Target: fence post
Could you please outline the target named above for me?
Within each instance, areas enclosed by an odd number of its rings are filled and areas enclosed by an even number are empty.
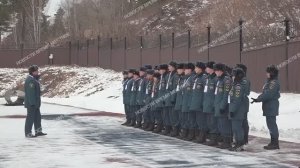
[[[98,53],[97,58],[97,63],[99,67],[100,65],[100,37],[98,34],[97,39],[97,55]]]
[[[143,36],[140,36],[140,65],[142,68],[143,64],[143,56],[142,52],[143,48]]]
[[[239,43],[240,41],[239,50],[239,60],[241,64],[242,62],[242,58],[243,44],[243,24],[244,20],[243,22],[242,18],[240,18],[239,23],[239,30],[240,28],[239,33]]]
[[[20,55],[21,59],[19,60],[22,60],[24,55],[23,56],[24,52],[24,45],[25,44],[21,43],[20,48]],[[24,66],[22,65],[24,63],[22,63],[18,66],[22,66],[20,67]]]
[[[173,54],[174,50],[174,46],[175,34],[176,33],[172,32],[172,41],[171,45],[172,43],[171,50],[171,61],[175,60],[174,59],[174,55]]]
[[[72,46],[71,41],[68,42],[69,46],[69,65],[73,64],[72,63],[72,57],[70,56],[72,56],[71,52],[72,50]]]
[[[207,27],[207,34],[208,36],[207,41],[208,39],[207,44],[207,51],[208,55],[207,56],[207,60],[210,61],[210,49],[211,35],[211,27],[209,24]]]
[[[112,68],[112,55],[113,43],[113,39],[111,36],[110,41],[110,53],[109,58],[110,56],[109,61],[110,59],[110,66],[109,64],[111,70]]]
[[[128,38],[124,37],[124,69],[127,69],[127,39]]]
[[[80,42],[81,41],[77,40],[77,65],[80,66],[79,63],[79,54],[80,46]]]
[[[188,30],[188,62],[190,62],[190,55],[191,41],[191,30]]]
[[[290,34],[290,20],[287,18],[286,17],[284,21],[285,27],[285,45],[286,43],[285,48],[285,60],[288,60],[289,58],[289,54],[288,50],[289,46]],[[287,63],[286,68],[286,89],[288,92],[290,88],[289,85],[289,66]]]
[[[161,56],[162,42],[162,36],[160,33],[159,38],[159,64],[161,64]]]
[[[86,41],[87,45],[87,66],[89,66],[89,39]]]

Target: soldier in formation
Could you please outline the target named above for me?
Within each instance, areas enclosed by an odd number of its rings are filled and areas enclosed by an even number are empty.
[[[248,144],[249,125],[248,121],[250,85],[250,81],[246,78],[247,68],[244,64],[238,64],[233,68],[221,63],[216,63],[212,61],[205,63],[201,62],[191,63],[177,63],[172,61],[168,64],[163,64],[155,66],[152,70],[152,65],[145,65],[138,70],[132,69],[123,72],[123,100],[126,118],[124,125],[139,128],[157,133],[190,141],[233,151],[244,151],[244,145]],[[279,135],[275,117],[278,116],[280,89],[280,85],[278,79],[278,69],[274,65],[267,67],[267,80],[264,86],[262,94],[256,98],[252,98],[252,103],[262,102],[263,114],[266,118],[267,125],[270,132],[271,140],[269,144],[263,148],[267,150],[279,149]]]

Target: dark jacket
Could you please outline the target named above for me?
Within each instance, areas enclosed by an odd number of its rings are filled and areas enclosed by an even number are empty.
[[[166,81],[167,83],[166,79],[167,73],[166,73],[162,75],[161,76],[161,77],[159,81],[158,88],[158,94],[159,102],[157,103],[157,107],[159,108],[163,108],[165,105],[165,100],[167,99],[165,99],[167,91],[166,90]]]
[[[41,104],[41,94],[40,83],[32,76],[30,75],[26,78],[24,87],[25,93],[25,107],[28,108],[40,108]]]
[[[135,80],[133,80],[133,81],[131,89],[130,100],[130,105],[134,106],[138,105],[137,102],[137,95],[138,91],[139,83],[141,79],[139,78]]]
[[[214,95],[216,84],[217,78],[215,73],[208,75],[208,76],[204,90],[204,94],[203,107],[203,112],[208,113],[214,113],[214,103],[215,93]]]
[[[279,107],[280,89],[280,85],[278,79],[276,78],[277,79],[268,80],[264,85],[262,94],[259,95],[257,99],[260,102],[262,102],[262,107],[264,117],[265,116],[278,116],[279,114]]]
[[[203,112],[203,103],[204,93],[204,89],[206,82],[207,78],[207,74],[203,73],[199,74],[197,74],[195,75],[195,79],[192,90],[192,95],[190,107],[190,111]]]
[[[170,107],[175,105],[176,98],[176,94],[172,93],[176,90],[176,71],[172,71],[174,72],[169,72],[166,76],[166,94],[170,94],[166,97],[165,102],[165,107]]]
[[[129,105],[130,105],[130,102],[132,91],[131,92],[132,86],[134,81],[133,78],[129,78],[124,87],[123,96],[123,100],[124,104]]]
[[[214,108],[215,106],[215,116],[220,117],[227,117],[229,112],[228,95],[231,89],[232,81],[230,77],[223,74],[222,76],[218,77],[217,78],[217,83],[215,91]],[[223,111],[223,113],[220,112]]]
[[[191,101],[193,90],[192,91],[193,85],[195,74],[189,74],[191,75],[187,75],[183,78],[185,78],[184,81],[182,89],[182,95],[183,93],[182,100],[182,110],[180,111],[185,112],[190,112],[190,107]]]
[[[243,82],[234,82],[231,90],[230,91],[228,99],[229,101],[229,109],[230,113],[233,113],[233,117],[231,118],[230,116],[230,119],[237,120],[241,120],[245,119],[245,113],[247,113],[247,108],[245,105],[247,100],[246,97],[246,86],[241,83]]]
[[[175,105],[174,110],[179,111],[181,112],[182,108],[182,99],[183,93],[181,88],[182,88],[184,81],[184,75],[176,75],[176,101]]]
[[[137,105],[141,106],[145,105],[144,100],[146,95],[146,91],[147,79],[145,77],[141,77],[141,78],[138,84],[137,95],[136,102],[137,100]]]

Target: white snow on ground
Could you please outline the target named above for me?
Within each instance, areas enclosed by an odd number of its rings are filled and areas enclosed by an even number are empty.
[[[46,91],[42,100],[44,102],[66,105],[89,109],[93,111],[103,111],[119,113],[124,113],[122,96],[121,73],[109,70],[105,70],[100,68],[72,67],[47,67],[41,68],[41,72],[48,72],[44,75],[53,75],[49,78],[44,77],[44,87]],[[300,116],[300,94],[282,93],[280,100],[280,114],[277,118],[281,138],[290,141],[300,142],[300,124],[299,120]],[[264,137],[269,137],[268,130],[265,122],[265,118],[262,115],[261,103],[250,104],[249,121],[251,130],[251,134]],[[9,81],[6,83],[0,82],[0,95],[4,93],[4,90],[16,84],[16,82],[26,77],[26,69],[0,69],[0,79]],[[10,107],[0,106],[0,115],[15,114],[26,114],[24,107]],[[59,110],[52,111],[50,106],[43,104],[41,110],[43,114],[56,113],[54,114],[65,113],[78,113],[78,111],[69,111],[67,112],[59,106]],[[252,92],[249,98],[253,97],[256,98],[258,94],[253,92]],[[4,104],[4,99],[0,100],[0,104]],[[70,75],[68,77],[64,77],[65,73]],[[55,79],[50,80],[55,77]]]

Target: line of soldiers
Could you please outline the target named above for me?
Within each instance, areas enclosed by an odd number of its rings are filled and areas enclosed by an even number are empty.
[[[249,128],[247,116],[249,108],[250,81],[246,78],[247,66],[238,63],[234,69],[221,63],[209,62],[205,63],[201,62],[193,63],[177,63],[172,61],[168,64],[159,65],[152,69],[152,65],[145,65],[138,70],[132,69],[123,72],[123,100],[126,117],[126,121],[123,125],[134,127],[186,140],[230,150],[233,151],[244,151],[243,146],[248,143]],[[277,78],[278,74],[278,70],[273,64],[267,68],[267,73],[268,79],[264,87],[262,94],[256,99],[252,98],[252,103],[257,102],[263,102],[263,109],[271,136],[271,142],[263,149],[279,149],[278,137],[279,135],[276,120],[278,114],[280,91],[280,86]]]

